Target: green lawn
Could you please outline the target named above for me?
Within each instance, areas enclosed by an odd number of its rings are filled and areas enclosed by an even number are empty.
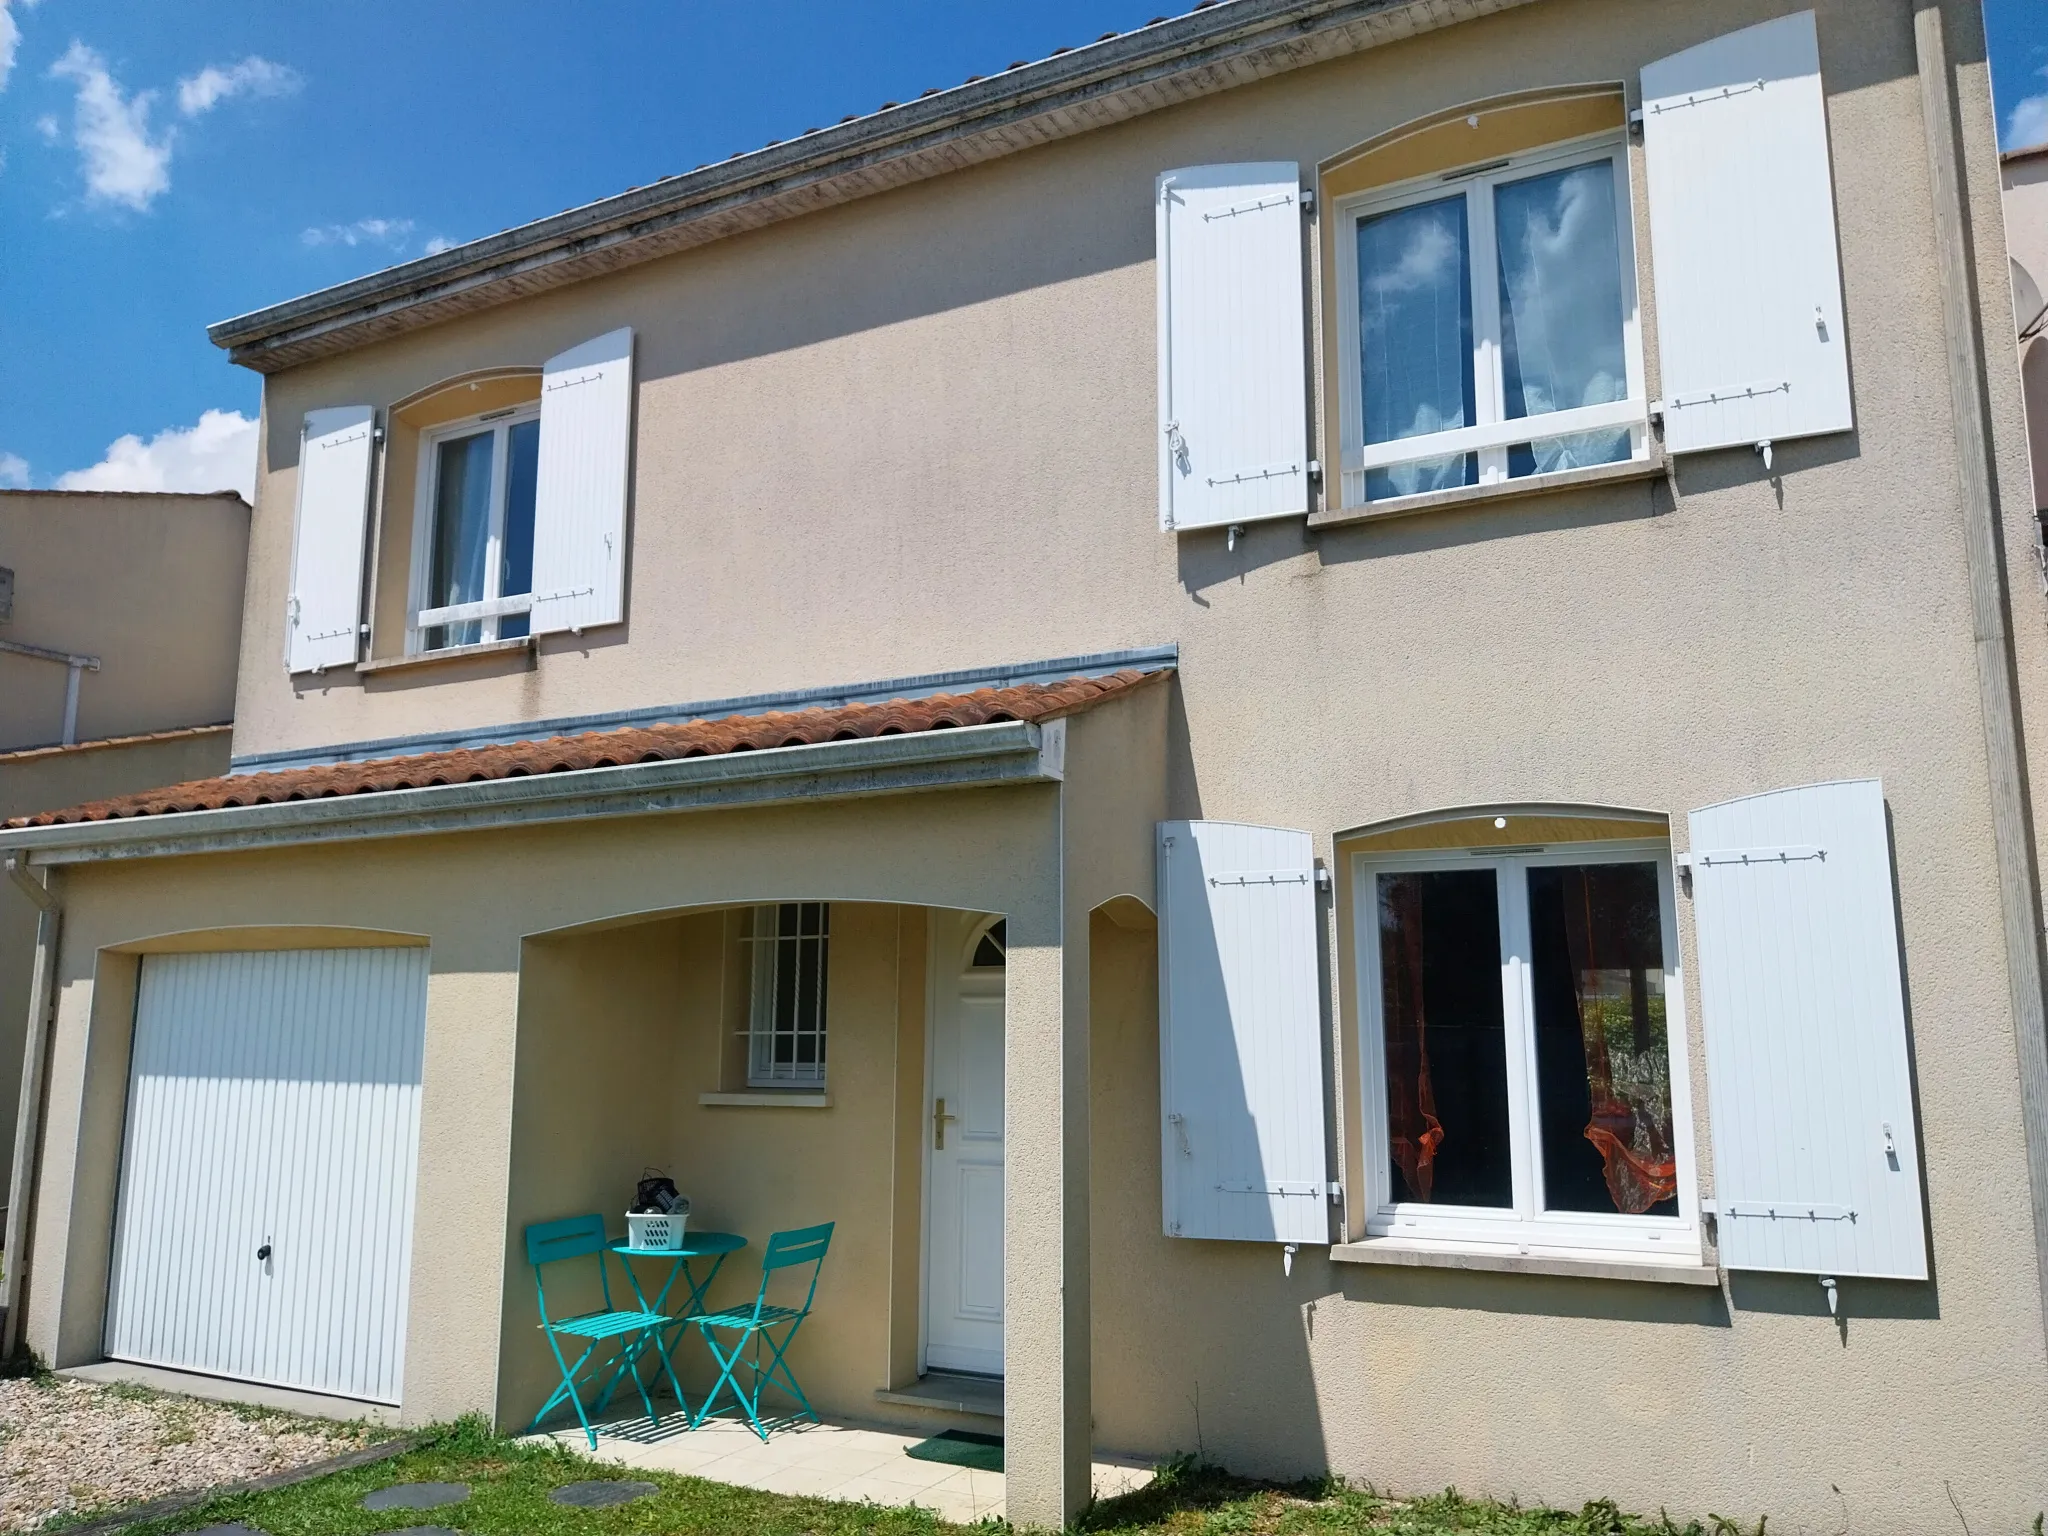
[[[594,1463],[555,1446],[520,1446],[466,1422],[438,1432],[406,1456],[264,1494],[232,1495],[168,1520],[130,1528],[128,1536],[175,1536],[215,1522],[243,1521],[275,1536],[369,1536],[407,1525],[440,1523],[477,1536],[834,1536],[854,1532],[934,1536],[959,1530],[924,1512],[778,1496],[694,1479]],[[1238,1479],[1218,1470],[1183,1464],[1167,1468],[1155,1483],[1139,1492],[1097,1505],[1080,1522],[1081,1531],[1133,1536],[1253,1533],[1292,1536],[1367,1532],[1382,1536],[1539,1536],[1748,1536],[1747,1529],[1711,1517],[1704,1523],[1634,1518],[1601,1503],[1576,1514],[1461,1499],[1455,1492],[1406,1502],[1383,1499],[1366,1490],[1310,1484],[1282,1489]],[[434,1512],[373,1514],[359,1507],[364,1494],[389,1484],[412,1481],[466,1482],[474,1490],[468,1503]],[[609,1510],[573,1510],[548,1502],[548,1490],[580,1479],[617,1476],[656,1482],[658,1494]]]

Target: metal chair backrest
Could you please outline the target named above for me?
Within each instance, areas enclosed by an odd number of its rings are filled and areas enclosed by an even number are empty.
[[[525,1242],[528,1259],[534,1269],[541,1315],[545,1324],[548,1320],[542,1271],[544,1265],[596,1254],[604,1311],[612,1310],[605,1254],[609,1248],[604,1219],[599,1213],[583,1215],[529,1226],[525,1229]]]
[[[811,1227],[778,1232],[770,1236],[762,1260],[762,1279],[754,1310],[757,1319],[766,1304],[771,1277],[778,1271],[808,1264],[813,1266],[804,1305],[797,1309],[799,1315],[807,1315],[814,1299],[819,1275],[836,1223],[828,1222]]]

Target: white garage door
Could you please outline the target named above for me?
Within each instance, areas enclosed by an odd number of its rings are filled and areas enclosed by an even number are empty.
[[[400,1400],[429,951],[396,948],[148,956],[142,960],[105,1344],[114,1358],[386,1403]]]

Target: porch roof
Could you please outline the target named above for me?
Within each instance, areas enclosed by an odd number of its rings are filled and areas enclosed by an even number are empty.
[[[0,847],[34,851],[41,863],[193,852],[235,846],[398,835],[600,814],[634,814],[711,805],[894,792],[982,783],[1056,780],[1062,775],[1058,739],[1046,727],[1165,678],[1170,666],[951,694],[593,732],[502,745],[206,779],[7,820],[0,828]]]

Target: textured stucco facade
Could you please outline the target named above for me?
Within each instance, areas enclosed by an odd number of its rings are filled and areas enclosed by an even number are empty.
[[[843,1090],[790,1140],[790,1181],[829,1147],[838,1210],[889,1229],[851,1236],[816,1363],[840,1412],[899,1375],[905,1198],[905,988],[927,908],[1009,914],[1007,1420],[1013,1517],[1058,1517],[1087,1451],[1201,1452],[1247,1473],[1337,1472],[1382,1486],[1725,1513],[1800,1528],[1938,1529],[1952,1492],[1974,1529],[2022,1528],[2048,1501],[2048,1377],[1937,259],[1935,209],[1909,0],[1818,3],[1856,431],[1680,459],[1671,477],[1494,499],[1379,524],[1306,529],[1299,519],[1171,536],[1158,530],[1153,178],[1170,166],[1285,159],[1312,169],[1413,120],[1518,91],[1635,83],[1645,63],[1791,8],[1774,0],[1546,0],[1261,81],[269,376],[236,722],[239,755],[1177,642],[1173,686],[1073,720],[1063,784],[73,868],[42,1208],[67,1213],[65,1246],[37,1247],[30,1339],[66,1360],[94,1350],[121,1076],[124,957],[161,935],[282,924],[422,934],[433,946],[420,1230],[404,1413],[416,1421],[478,1407],[512,1420],[537,1388],[518,1226],[611,1191],[650,1142],[705,1165],[694,1105],[685,1064],[578,1145],[621,1075],[705,1027],[680,1003],[721,907],[771,897],[849,902],[849,1031],[866,1045]],[[1839,1323],[1812,1279],[1731,1275],[1720,1288],[1368,1265],[1160,1235],[1157,942],[1148,925],[1153,821],[1190,816],[1310,830],[1326,863],[1350,830],[1446,807],[1573,804],[1664,817],[1682,846],[1687,811],[1761,789],[1878,776],[1891,819],[1933,1260],[1928,1283],[1844,1281]],[[621,324],[637,332],[637,393],[627,622],[506,656],[370,675],[286,675],[280,662],[300,419],[309,408],[418,400],[444,381],[519,369]],[[1976,7],[1942,4],[1952,50],[2024,757],[2042,782],[2048,651],[2018,375],[1991,348],[2012,333],[1996,154]],[[1333,1124],[1349,1119],[1357,1065],[1343,913],[1326,908]],[[403,562],[378,552],[372,654],[394,654]],[[1684,1024],[1703,1178],[1713,1166],[1697,997]],[[800,1215],[784,1190],[747,1195],[750,1231]],[[1649,241],[1636,244],[1653,394],[1656,321]],[[410,525],[413,488],[385,479],[384,528]],[[1690,910],[1679,900],[1683,972],[1697,975]],[[500,1177],[502,1201],[458,1200]]]

